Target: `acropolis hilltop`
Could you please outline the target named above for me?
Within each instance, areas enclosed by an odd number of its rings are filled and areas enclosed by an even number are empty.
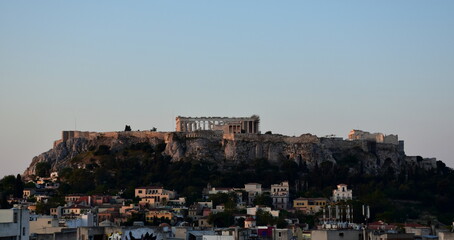
[[[188,117],[178,116],[175,120],[176,131],[160,132],[152,130],[146,131],[126,131],[104,132],[72,131],[63,131],[61,139],[54,142],[53,149],[34,158],[33,162],[25,174],[31,174],[34,170],[34,163],[45,161],[52,162],[55,169],[63,168],[79,153],[104,145],[108,146],[111,150],[116,151],[135,143],[147,143],[153,146],[162,146],[166,149],[161,153],[167,156],[173,161],[198,160],[211,161],[226,164],[232,164],[251,161],[255,159],[265,159],[272,163],[278,163],[282,161],[291,160],[300,164],[304,162],[309,168],[324,162],[336,163],[352,155],[361,156],[362,166],[366,172],[375,173],[380,171],[385,167],[394,167],[397,171],[406,163],[422,165],[426,168],[433,168],[436,164],[436,158],[429,158],[419,159],[413,156],[406,156],[404,150],[404,141],[398,139],[397,135],[385,135],[381,133],[371,133],[360,130],[352,130],[348,135],[347,139],[331,136],[321,137],[311,134],[303,134],[299,136],[288,136],[267,132],[263,135],[260,129],[260,118],[256,114],[250,117]]]

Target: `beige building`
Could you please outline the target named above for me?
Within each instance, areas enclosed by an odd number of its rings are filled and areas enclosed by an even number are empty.
[[[361,230],[312,230],[311,233],[311,239],[314,240],[363,240],[363,234]]]
[[[312,214],[316,213],[320,211],[327,205],[328,201],[328,199],[324,198],[299,198],[294,200],[293,201],[293,207],[297,210],[302,211],[307,214]]]
[[[151,205],[161,205],[168,202],[169,200],[177,198],[176,197],[176,192],[174,191],[167,190],[162,187],[154,186],[150,186],[148,187],[140,187],[135,189],[135,197],[138,197],[142,199],[142,203],[144,200],[145,202],[150,204]]]
[[[174,215],[172,214],[174,213],[167,211],[169,210],[159,209],[154,209],[154,210],[147,211],[145,216],[147,221],[149,222],[153,221],[154,218],[160,219],[162,218],[172,220]]]
[[[86,206],[80,205],[70,205],[72,206],[64,207],[63,207],[62,211],[63,209],[63,215],[70,216],[68,215],[74,216],[72,215],[77,216],[82,215],[88,213],[91,209],[91,208]]]
[[[443,232],[441,231],[437,233],[439,240],[454,240],[454,232]]]
[[[255,219],[251,217],[247,217],[244,222],[244,228],[255,228],[256,226],[256,221]]]
[[[31,216],[30,219],[30,232],[31,234],[35,233],[40,234],[47,234],[52,233],[59,232],[65,227],[60,227],[58,218],[57,218],[53,216]]]
[[[258,115],[254,115],[250,117],[240,117],[236,118],[224,117],[184,117],[180,116],[176,117],[176,132],[191,132],[203,130],[221,131],[224,133],[250,133],[255,134],[259,133],[259,125],[260,119]]]
[[[36,193],[35,189],[29,188],[25,188],[23,191],[23,198],[26,199],[27,199],[32,196]]]

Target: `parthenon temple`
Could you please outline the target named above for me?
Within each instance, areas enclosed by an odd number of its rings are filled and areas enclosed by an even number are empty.
[[[250,117],[237,117],[233,118],[227,117],[184,117],[180,116],[176,117],[176,132],[191,132],[203,130],[222,131],[225,133],[244,133],[255,134],[259,133],[259,125],[260,119],[258,115],[254,115]]]

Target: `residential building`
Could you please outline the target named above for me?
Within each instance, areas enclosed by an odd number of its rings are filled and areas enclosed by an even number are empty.
[[[284,228],[286,229],[280,229],[274,228],[272,231],[273,235],[272,239],[275,240],[289,240],[293,238],[292,230],[290,229]]]
[[[250,205],[252,204],[254,200],[257,195],[262,194],[262,189],[261,184],[257,183],[248,183],[246,184],[245,185],[245,189],[244,189],[248,194],[248,202],[246,202]]]
[[[30,234],[47,234],[52,233],[59,232],[65,227],[60,227],[58,218],[54,217],[55,216],[43,215],[45,216],[37,215],[33,215],[35,216],[30,216],[30,223],[29,221],[30,229]]]
[[[453,240],[454,238],[454,232],[449,232],[439,231],[437,235],[438,235],[439,240]]]
[[[300,198],[293,200],[293,207],[297,210],[302,211],[307,214],[313,214],[318,212],[327,205],[328,201],[328,199],[324,198]]]
[[[417,236],[430,235],[431,233],[431,229],[430,227],[421,225],[416,223],[407,223],[404,225],[405,233],[414,233],[416,237]]]
[[[100,223],[104,221],[115,222],[115,219],[120,217],[120,214],[118,209],[114,208],[100,212],[97,213],[97,222]]]
[[[271,185],[271,197],[273,201],[273,206],[278,209],[288,209],[289,203],[289,185],[288,181],[285,181],[278,184],[275,184]]]
[[[244,228],[255,228],[256,226],[256,220],[254,218],[250,217],[249,217],[245,219],[244,224]]]
[[[372,240],[397,240],[395,239],[404,240],[414,240],[415,238],[415,234],[413,233],[399,233],[396,231],[375,231],[369,233],[369,239]]]
[[[257,211],[260,210],[265,212],[269,212],[272,216],[276,217],[280,217],[279,216],[280,211],[278,210],[273,210],[269,207],[265,206],[260,206],[256,205],[258,206],[252,207],[247,208],[247,215],[256,216]]]
[[[28,209],[16,208],[10,209],[0,209],[0,239],[11,240],[28,240],[30,235],[29,220],[30,220],[29,213]]]
[[[352,190],[350,190],[348,189],[346,184],[339,184],[338,186],[337,184],[337,189],[333,190],[333,195],[332,199],[334,202],[341,201],[351,200],[352,198]]]
[[[62,209],[63,216],[69,217],[72,216],[79,216],[88,213],[91,209],[91,208],[86,206],[80,205],[70,205],[72,206],[64,207]]]
[[[154,186],[150,186],[148,187],[140,187],[135,189],[135,197],[138,197],[142,199],[146,199],[146,202],[152,205],[156,206],[166,204],[169,200],[177,198],[176,197],[176,192],[174,191],[167,190],[162,187]]]
[[[204,228],[214,227],[208,222],[208,216],[205,216],[198,219],[198,226]]]
[[[312,230],[311,233],[311,239],[314,240],[344,240],[348,239],[349,240],[363,240],[363,232],[360,230],[350,230],[344,229],[346,230]]]
[[[65,202],[68,203],[80,203],[80,199],[86,197],[86,196],[78,194],[73,194],[69,195],[66,195],[65,198]]]
[[[163,219],[173,220],[174,215],[173,214],[173,213],[165,209],[155,209],[148,211],[145,215],[146,219],[148,222],[152,222],[155,218],[158,219],[165,218]]]
[[[28,199],[29,198],[35,194],[36,190],[32,188],[25,188],[23,191],[23,197],[24,199]]]
[[[379,221],[373,222],[368,224],[368,229],[371,230],[391,231],[393,231],[397,230],[398,226],[393,224],[389,224],[384,222],[380,220]]]
[[[208,194],[211,195],[219,193],[224,193],[229,194],[227,193],[233,192],[233,188],[225,188],[215,187],[211,187],[213,188],[209,189]]]

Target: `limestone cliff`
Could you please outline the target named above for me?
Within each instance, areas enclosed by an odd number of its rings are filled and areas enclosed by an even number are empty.
[[[55,142],[52,149],[33,158],[32,162],[24,173],[25,178],[31,176],[35,173],[36,164],[40,162],[49,162],[55,171],[66,167],[81,167],[73,165],[70,161],[80,154],[103,145],[108,146],[113,153],[132,144],[146,142],[155,147],[160,144],[165,146],[163,153],[174,161],[197,160],[205,160],[219,163],[219,165],[250,161],[261,158],[266,159],[271,163],[278,164],[285,160],[295,161],[299,164],[305,163],[309,168],[326,161],[338,164],[346,164],[354,171],[355,169],[374,174],[380,172],[384,166],[393,168],[398,172],[404,163],[405,155],[398,145],[387,143],[379,143],[367,141],[353,141],[336,138],[320,138],[314,135],[306,134],[296,137],[292,137],[274,134],[223,134],[217,131],[204,131],[187,133],[179,132],[157,132],[145,131],[141,132],[114,132],[104,133],[82,132],[64,132],[62,139]]]

